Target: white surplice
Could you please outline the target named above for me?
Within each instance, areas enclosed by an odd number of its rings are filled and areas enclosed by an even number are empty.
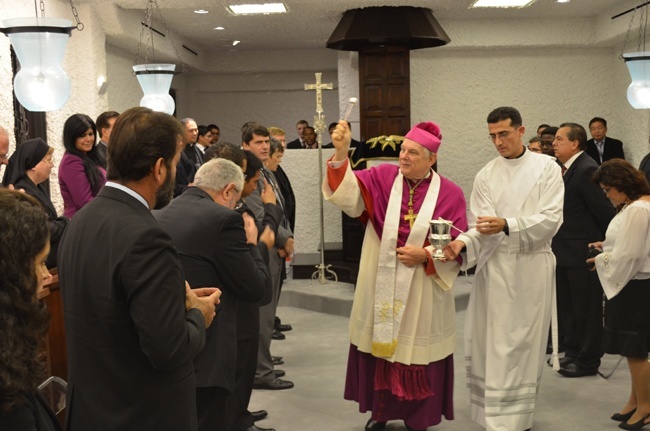
[[[467,311],[465,330],[465,351],[470,410],[472,419],[482,425],[489,431],[522,431],[532,427],[534,407],[544,362],[551,311],[552,293],[555,288],[555,261],[550,242],[562,223],[564,188],[560,168],[552,158],[527,151],[522,156],[512,160],[499,157],[488,163],[476,176],[470,202],[470,226],[474,225],[477,216],[497,216],[507,219],[510,234],[482,235],[474,228],[458,237],[468,245],[463,268],[479,264]]]

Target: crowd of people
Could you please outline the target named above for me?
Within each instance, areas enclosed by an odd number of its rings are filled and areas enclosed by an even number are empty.
[[[284,130],[248,121],[242,128],[241,146],[220,141],[219,127],[135,107],[121,114],[109,110],[94,120],[84,114],[71,115],[63,126],[64,155],[59,165],[59,185],[65,208],[59,217],[50,197],[48,181],[54,163],[52,148],[40,138],[24,141],[9,157],[7,132],[0,128],[0,163],[6,164],[0,195],[0,265],[3,275],[0,294],[0,429],[58,430],[62,428],[36,388],[44,377],[43,350],[49,315],[38,295],[54,266],[58,269],[63,301],[68,357],[67,430],[156,429],[270,431],[255,424],[269,412],[248,410],[253,389],[286,390],[295,386],[279,368],[284,358],[271,355],[272,341],[284,339],[291,327],[276,315],[288,258],[293,255],[296,202],[291,183],[280,165],[285,149],[317,148],[316,133],[303,119],[297,123],[298,140],[287,142]],[[596,116],[589,124],[590,141],[583,126],[568,121],[556,127],[543,124],[525,147],[523,119],[515,107],[499,107],[487,115],[488,136],[498,154],[476,174],[468,208],[461,187],[434,171],[443,134],[437,123],[419,122],[404,136],[397,163],[353,171],[348,155],[354,143],[348,121],[330,124],[332,155],[322,187],[325,199],[367,224],[350,322],[350,342],[344,398],[358,402],[360,412],[371,412],[365,431],[382,431],[389,421],[401,420],[409,431],[420,431],[454,417],[453,395],[456,336],[453,285],[460,271],[475,267],[474,287],[469,300],[464,338],[470,417],[488,430],[530,431],[543,367],[547,361],[565,378],[596,375],[604,352],[626,357],[631,377],[630,396],[611,417],[624,429],[640,429],[650,421],[650,188],[645,174],[625,161],[622,143],[607,136],[607,120]],[[444,248],[428,240],[431,220],[448,222],[452,239]],[[557,294],[557,331],[548,332]]]

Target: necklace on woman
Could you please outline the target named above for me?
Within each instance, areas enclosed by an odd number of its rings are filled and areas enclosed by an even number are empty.
[[[414,213],[413,204],[414,206],[413,199],[415,190],[425,178],[429,177],[430,171],[411,188],[411,182],[407,177],[407,184],[409,188],[409,194],[408,209],[407,214],[403,217],[405,221],[408,221],[411,229],[412,229],[418,214]]]

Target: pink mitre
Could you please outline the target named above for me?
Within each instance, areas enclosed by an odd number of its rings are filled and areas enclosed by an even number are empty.
[[[441,143],[442,136],[440,132],[440,127],[436,124],[432,122],[422,122],[417,124],[407,133],[405,137],[414,141],[423,146],[432,152],[437,153]]]

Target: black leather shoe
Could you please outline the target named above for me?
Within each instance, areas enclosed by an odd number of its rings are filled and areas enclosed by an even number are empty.
[[[277,324],[274,329],[284,332],[286,331],[290,331],[292,330],[292,326],[289,324]]]
[[[598,370],[597,368],[593,369],[587,369],[579,367],[575,362],[572,362],[562,367],[558,371],[562,376],[569,377],[577,377],[592,376],[597,374]]]
[[[283,370],[274,370],[275,377],[278,378],[282,377],[286,375],[286,372]]]
[[[569,357],[565,356],[565,357],[559,359],[559,363],[560,367],[564,367],[570,363],[574,362],[575,360],[575,358],[573,357]],[[553,366],[552,362],[552,358],[550,358],[547,360],[547,364],[552,367]]]
[[[650,414],[648,414],[640,420],[636,422],[631,424],[627,422],[623,422],[619,424],[619,428],[625,429],[628,430],[640,430],[646,425],[650,424],[650,422],[645,422],[646,420],[650,418]]]
[[[272,356],[272,359],[273,365],[279,365],[284,364],[284,361],[283,361],[281,356]]]
[[[371,419],[369,419],[365,427],[365,431],[381,431],[385,429],[387,422],[379,422],[375,421]]]
[[[268,412],[265,410],[261,410],[257,411],[251,412],[251,416],[252,416],[254,422],[256,422],[264,419],[268,416]]]
[[[274,330],[272,335],[272,339],[275,340],[284,340],[286,337],[283,333],[277,330]]]
[[[253,389],[257,389],[280,390],[294,388],[294,383],[290,381],[284,380],[278,378],[274,378],[274,379],[268,382],[254,382]]]
[[[254,425],[244,430],[247,431],[276,431],[275,429],[269,428],[262,428],[258,427],[255,425]]]
[[[616,413],[611,416],[611,419],[615,421],[623,422],[627,422],[632,416],[636,411],[636,408],[625,414],[622,414]]]

